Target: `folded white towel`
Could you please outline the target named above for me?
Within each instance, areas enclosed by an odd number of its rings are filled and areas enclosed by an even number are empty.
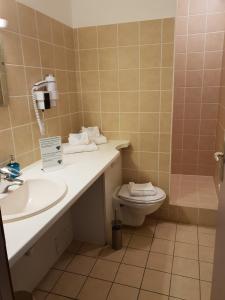
[[[68,140],[70,145],[88,145],[90,141],[89,142],[89,138],[87,132],[83,132],[81,133],[75,133],[77,134],[73,133],[69,134],[69,136]]]
[[[64,143],[63,146],[63,153],[66,154],[71,154],[75,153],[88,152],[97,151],[98,149],[97,145],[95,143],[91,143],[87,145],[72,145],[68,143]]]
[[[82,127],[81,131],[84,132],[86,132],[87,133],[90,140],[94,140],[93,139],[98,137],[100,136],[100,132],[98,127],[96,126],[94,127]]]
[[[153,186],[151,182],[142,184],[135,184],[134,182],[130,182],[129,185],[129,191],[131,196],[149,196],[156,195],[157,192],[155,187]]]
[[[93,139],[93,142],[97,145],[106,144],[107,142],[107,138],[105,136],[101,135],[100,136]]]

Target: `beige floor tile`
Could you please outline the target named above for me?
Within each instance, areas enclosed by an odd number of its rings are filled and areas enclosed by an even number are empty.
[[[198,226],[198,232],[200,233],[207,234],[211,234],[215,236],[216,232],[216,228],[214,227],[208,227],[202,226]]]
[[[152,269],[164,272],[171,273],[173,260],[173,257],[168,255],[157,253],[151,252],[148,259],[147,266],[145,267]]]
[[[130,241],[130,240],[132,236],[132,234],[125,232],[123,232],[122,235],[122,242],[124,247],[126,247]]]
[[[211,282],[212,281],[213,269],[213,264],[205,262],[200,262],[200,280],[207,281]]]
[[[197,232],[188,231],[182,230],[177,230],[176,237],[176,241],[187,243],[195,244],[197,245],[198,243]]]
[[[215,245],[215,236],[210,234],[199,233],[199,245],[210,247],[214,247]]]
[[[189,300],[200,300],[200,293],[199,284],[199,280],[186,277],[184,277],[176,275],[172,275],[171,285],[170,292],[170,296],[177,298]]]
[[[144,224],[144,225],[140,227],[135,230],[135,234],[140,235],[146,236],[149,237],[153,237],[153,236],[155,232],[156,224],[154,223],[152,224]]]
[[[62,296],[51,294],[49,294],[46,299],[47,300],[67,300],[69,299]]]
[[[110,291],[109,295],[107,299],[110,300],[126,300],[124,299],[131,300],[137,300],[138,296],[139,290],[135,288],[122,285],[114,283]]]
[[[48,294],[48,293],[36,290],[36,292],[35,290],[32,294],[35,298],[35,300],[45,300]]]
[[[172,230],[172,229],[175,230],[176,230],[177,226],[177,224],[173,222],[167,222],[163,220],[158,220],[156,228],[168,228]]]
[[[155,252],[169,255],[173,255],[174,247],[174,242],[172,241],[160,239],[155,238],[157,239],[154,239],[151,248],[151,252]]]
[[[74,274],[66,272],[65,272],[58,281],[54,288],[53,289],[53,293],[54,293],[67,297],[75,298],[78,294],[84,283],[86,279],[86,277],[81,275]]]
[[[72,242],[68,248],[68,251],[75,253],[77,253],[83,243],[80,241],[75,240],[73,241]]]
[[[148,256],[148,252],[143,250],[139,250],[131,248],[127,248],[127,250],[123,259],[123,263],[127,264],[141,267],[145,267],[147,260]]]
[[[139,296],[138,300],[168,300],[168,297],[164,295],[157,294],[152,292],[141,290]]]
[[[106,281],[104,281],[97,279],[92,278],[88,278],[83,287],[78,297],[79,300],[106,300],[107,298],[107,296],[111,287],[111,283]]]
[[[210,295],[211,297],[211,283],[203,281],[200,282],[201,292],[201,300],[209,300],[211,299]]]
[[[51,270],[50,270],[46,276],[45,276],[41,282],[38,287],[39,290],[50,292],[56,283],[58,279],[59,279],[63,272],[58,270],[53,270],[55,269]]]
[[[75,256],[71,263],[68,265],[67,270],[68,272],[72,272],[77,273],[83,275],[88,275],[91,271],[96,261],[96,258],[79,255]]]
[[[184,258],[178,257],[174,257],[172,272],[174,274],[175,274],[188,277],[199,279],[199,262],[195,260]]]
[[[174,255],[180,257],[188,258],[198,260],[198,247],[197,245],[189,244],[178,242],[175,243],[175,248]]]
[[[125,253],[126,249],[127,248],[123,248],[119,250],[115,250],[113,249],[109,246],[108,246],[104,248],[103,248],[100,254],[100,256],[103,260],[104,259],[117,262],[121,262]]]
[[[143,277],[144,269],[139,267],[122,264],[121,264],[119,268],[119,270],[116,276],[115,282],[124,285],[122,284],[127,285],[133,287],[140,288],[142,279]]]
[[[142,285],[142,289],[150,291],[167,295],[169,294],[170,282],[171,275],[167,273],[151,270],[146,269],[143,280]]]
[[[83,243],[79,250],[78,249],[78,253],[84,255],[94,257],[98,257],[102,249],[102,246],[97,245],[88,243]]]
[[[90,276],[95,278],[102,279],[110,281],[113,281],[114,279],[120,263],[108,261],[106,260],[98,259],[95,265],[90,274]]]
[[[150,247],[152,242],[152,238],[138,235],[133,235],[128,245],[130,248],[134,248],[142,250],[146,250],[146,251],[150,250]]]
[[[201,246],[200,244],[199,249],[199,260],[202,261],[213,263],[214,259],[214,248],[210,247]]]
[[[180,300],[180,299],[172,297],[169,297],[169,300]]]
[[[55,269],[63,270],[67,269],[66,268],[72,260],[74,258],[74,254],[70,252],[66,252],[68,251],[64,252],[54,266]]]
[[[167,227],[163,226],[159,226],[157,225],[155,233],[155,237],[158,238],[169,240],[170,240],[174,241],[175,239],[176,232],[176,228]]]
[[[197,225],[187,224],[177,224],[177,231],[188,231],[193,233],[197,233],[198,228]]]

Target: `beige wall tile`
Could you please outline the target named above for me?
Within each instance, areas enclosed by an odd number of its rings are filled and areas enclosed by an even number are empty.
[[[53,48],[53,46],[54,45],[43,42],[40,42],[40,49],[41,63],[43,67],[48,68],[53,68],[54,66]]]
[[[6,66],[7,78],[8,87],[10,96],[14,96],[25,95],[26,93],[26,84],[24,67],[9,65],[11,66]]]
[[[137,132],[139,129],[137,125],[139,120],[139,115],[136,113],[121,113],[120,116],[120,130],[122,131]],[[134,125],[135,123],[135,127],[134,129]]]
[[[162,39],[163,43],[173,43],[174,41],[174,35],[175,19],[173,18],[169,18],[167,19],[163,19],[163,28]]]
[[[140,64],[141,68],[145,68],[160,67],[161,61],[161,46],[160,44],[158,45],[149,45],[141,46],[140,49]]]
[[[143,90],[160,90],[160,70],[158,69],[141,69],[140,74],[140,88]],[[166,84],[165,82],[164,85],[168,84],[167,80],[168,81],[167,77],[164,79],[164,83],[166,80]],[[167,75],[166,73],[165,76]]]
[[[91,91],[98,90],[99,88],[99,83],[98,72],[94,71],[89,71],[87,72],[81,72],[81,79],[82,89],[85,91]]]
[[[163,44],[162,47],[162,66],[165,67],[169,67],[173,66],[173,62],[174,48],[173,44]]]
[[[131,47],[129,46],[127,47],[119,47],[119,68],[122,69],[138,68],[139,66],[139,47],[135,46]]]
[[[95,49],[91,50],[81,50],[80,53],[80,69],[81,71],[96,70],[98,69],[98,65],[97,50]]]
[[[13,129],[13,133],[15,142],[15,149],[16,155],[19,155],[25,152],[27,152],[31,151],[33,147],[33,143],[31,126],[29,125],[24,125],[26,126],[17,127]]]
[[[22,51],[20,36],[18,34],[11,32],[6,31],[2,31],[1,34],[1,38],[2,36],[4,50],[5,62],[9,64],[14,64],[21,65],[23,64]]]
[[[139,70],[137,69],[131,69],[129,70],[120,70],[119,73],[119,86],[120,90],[125,91],[134,90],[138,90],[139,88]]]
[[[173,85],[173,69],[171,68],[164,68],[162,69],[161,82],[161,88],[164,90],[171,90]]]
[[[100,94],[97,92],[90,92],[88,93],[83,93],[83,110],[91,112],[91,111],[95,112],[100,111]]]
[[[95,27],[88,27],[84,28],[79,28],[78,31],[78,35],[79,47],[80,49],[84,49],[97,48],[97,28]]]
[[[158,152],[159,150],[159,135],[155,133],[140,133],[140,149],[141,151]]]
[[[107,25],[99,26],[97,27],[98,33],[98,46],[99,48],[108,47],[115,47],[117,44],[117,26],[116,24],[114,25]]]
[[[143,112],[159,112],[160,110],[160,92],[158,91],[141,91],[140,94],[140,111]]]
[[[117,91],[118,89],[118,72],[116,71],[100,71],[100,87],[102,91]]]
[[[11,119],[12,124],[13,126],[17,126],[25,124],[30,122],[30,115],[29,108],[28,99],[25,95],[24,97],[14,97],[10,99],[9,108]]]
[[[102,92],[101,95],[101,111],[104,112],[118,112],[119,110],[119,93],[117,92]]]
[[[37,26],[38,38],[41,40],[48,42],[52,42],[52,37],[51,22],[51,18],[37,11],[36,14],[37,22]]]
[[[9,156],[12,154],[14,154],[13,142],[12,131],[10,130],[3,130],[5,131],[0,131],[0,142],[1,140],[0,147],[0,160],[1,162],[5,162],[9,160]]]
[[[119,129],[119,115],[116,113],[102,113],[101,118],[102,116],[102,127],[103,131],[118,131]]]
[[[35,11],[29,7],[26,6],[18,3],[17,5],[18,9],[19,22],[20,30],[22,34],[27,35],[32,37],[36,37],[37,36],[36,19],[35,15]]]
[[[74,42],[73,29],[70,27],[66,25],[63,25],[63,29],[64,41],[64,46],[68,48],[74,49]]]
[[[1,1],[0,6],[1,13],[1,17],[7,19],[8,21],[8,29],[12,31],[18,31],[18,26],[17,9],[17,4],[15,0],[9,0],[5,1]]]
[[[139,93],[137,92],[121,92],[120,95],[120,111],[123,112],[138,112],[139,108]]]
[[[51,20],[52,30],[53,43],[60,46],[64,46],[64,42],[63,27],[64,25],[61,23],[53,19]]]
[[[140,43],[143,44],[156,44],[161,42],[161,20],[152,20],[148,21],[144,21],[140,22]]]
[[[1,107],[0,108],[0,130],[10,128],[10,118],[9,111],[8,107],[3,107],[5,106]]]
[[[138,35],[138,23],[136,22],[132,23],[128,23],[118,24],[118,42],[120,46],[135,45],[137,45],[139,40]]]
[[[117,56],[117,48],[102,48],[104,49],[99,49],[99,69],[102,70],[111,70],[116,69],[118,65]]]
[[[159,130],[159,114],[157,113],[141,113],[140,116],[140,130],[143,132],[158,132]]]
[[[54,46],[53,49],[53,56],[54,66],[56,69],[65,70],[66,68],[66,57],[65,48],[60,46]]]
[[[144,152],[142,152],[140,156],[140,168],[143,170],[147,170],[156,171],[158,168],[158,153]]]
[[[40,67],[40,57],[38,41],[32,38],[26,37],[22,37],[22,45],[23,51],[24,63],[27,67],[28,66]]]

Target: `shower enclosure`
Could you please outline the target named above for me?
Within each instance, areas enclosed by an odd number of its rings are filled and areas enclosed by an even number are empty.
[[[220,130],[222,118],[220,118],[221,110],[221,99],[223,92],[221,80],[223,65],[224,32],[225,14],[225,0],[177,0],[177,6],[175,40],[175,65],[174,88],[173,126],[172,139],[171,185],[170,194],[170,203],[179,206],[216,211],[218,206],[217,191],[217,170],[215,161],[213,156],[215,151],[221,150],[223,137],[221,138]]]

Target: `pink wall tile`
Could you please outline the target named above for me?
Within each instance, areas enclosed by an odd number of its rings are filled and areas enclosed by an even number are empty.
[[[175,70],[174,78],[174,82],[175,88],[180,87],[185,87],[185,75],[184,71],[177,71]]]
[[[189,35],[188,38],[188,43],[187,48],[188,52],[203,52],[204,50],[204,34],[198,34],[196,35]]]
[[[176,35],[186,35],[187,33],[188,24],[187,21],[187,17],[178,17],[176,18],[175,31]]]
[[[197,164],[198,155],[198,151],[196,150],[197,151],[190,150],[192,151],[188,150],[184,150],[183,152],[182,159],[182,163],[189,164]]]
[[[186,53],[187,45],[187,36],[185,35],[183,36],[176,36],[175,39],[175,53]]]
[[[221,51],[216,51],[214,52],[206,52],[205,55],[205,68],[208,69],[214,69],[216,68],[221,69],[222,63],[223,52]]]
[[[208,10],[206,10],[210,13],[220,12],[225,11],[225,2],[222,0],[207,0],[207,6]]]
[[[194,16],[189,16],[188,29],[189,34],[205,33],[206,20],[206,16],[204,15],[198,15]]]
[[[173,149],[182,149],[183,147],[183,135],[181,134],[174,134],[172,138],[172,145]]]
[[[183,103],[174,103],[174,113],[175,119],[183,119],[184,115],[184,108],[185,110],[184,105]]]
[[[220,91],[220,87],[212,87],[208,86],[203,89],[203,94],[202,98],[203,102],[214,103],[218,103],[219,101]]]
[[[180,70],[184,71],[186,67],[186,55],[184,54],[178,53],[177,55],[176,53],[175,66],[175,70],[179,70],[180,72]]]
[[[199,70],[203,68],[203,53],[199,52],[200,53],[189,53],[187,56],[187,69],[190,70]]]
[[[197,0],[199,1],[194,0],[190,0],[189,13],[191,15],[201,14],[205,14],[206,12],[207,7],[207,3],[206,0]]]
[[[202,109],[201,114],[201,118],[204,119],[217,119],[218,115],[218,104],[203,104],[201,108]]]
[[[204,136],[200,136],[199,145],[199,150],[214,150],[215,148],[215,136],[206,135]]]
[[[187,16],[188,12],[189,0],[177,0],[177,13],[176,11],[177,16]]]
[[[207,119],[203,120],[202,118],[200,125],[200,134],[205,135],[214,135],[216,134],[216,130],[217,120],[213,120]]]
[[[207,32],[213,32],[220,31],[224,31],[225,21],[225,15],[223,12],[222,14],[218,14],[208,15],[207,20],[207,26],[206,28]]]
[[[204,80],[203,85],[206,86],[220,86],[221,74],[221,70],[205,70],[204,75]]]
[[[200,117],[201,108],[201,104],[199,103],[186,103],[185,106],[184,118],[187,119],[199,119]]]
[[[196,135],[184,135],[183,138],[183,149],[186,150],[198,150],[198,146],[199,138],[198,133],[196,130]]]
[[[183,125],[184,123],[183,127],[184,125],[183,132],[184,134],[195,135],[199,132],[200,128],[200,120],[198,119],[185,119]]]
[[[204,72],[200,70],[198,71],[187,71],[186,74],[186,86],[189,87],[201,87],[202,85],[203,73]]]
[[[223,49],[224,37],[224,33],[222,32],[215,32],[213,33],[207,33],[206,36],[206,51],[222,51]]]
[[[175,119],[174,117],[173,122],[173,134],[183,134],[183,119]]]
[[[174,102],[176,103],[180,102],[184,102],[185,96],[185,89],[184,87],[178,88],[180,87],[174,89]]]
[[[200,87],[189,87],[191,88],[186,88],[185,93],[185,102],[199,103],[201,102],[202,92],[202,88]]]

